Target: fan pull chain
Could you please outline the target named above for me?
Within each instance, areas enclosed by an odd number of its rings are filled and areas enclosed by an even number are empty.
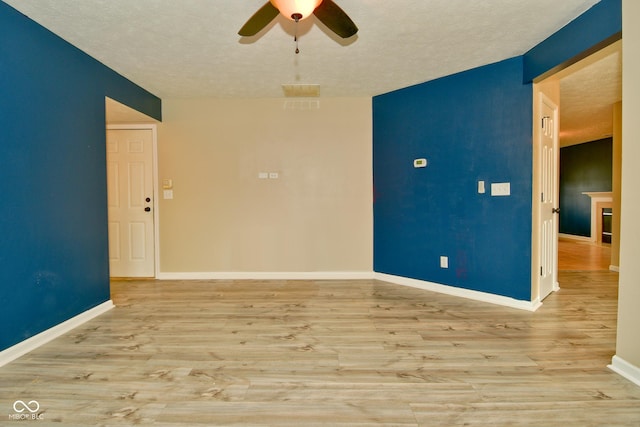
[[[297,36],[299,21],[302,17],[302,15],[298,13],[295,13],[291,15],[295,22],[295,28],[294,41],[296,45],[295,54],[299,54],[298,36]]]

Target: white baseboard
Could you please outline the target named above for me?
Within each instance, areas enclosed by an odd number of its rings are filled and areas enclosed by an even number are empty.
[[[375,273],[375,279],[392,283],[440,293],[474,300],[529,311],[536,311],[542,304],[539,300],[529,301],[518,300],[508,297],[482,292],[440,284],[414,279],[380,273]]]
[[[161,272],[157,275],[157,279],[162,280],[361,280],[374,278],[374,273],[370,271],[346,271],[342,272],[336,271],[328,271],[324,272]]]
[[[0,367],[5,365],[33,350],[66,333],[88,321],[108,311],[114,307],[114,303],[110,300],[97,306],[42,332],[0,352]]]
[[[620,357],[615,354],[612,358],[612,363],[608,367],[608,368],[622,376],[640,387],[640,368],[626,361]]]

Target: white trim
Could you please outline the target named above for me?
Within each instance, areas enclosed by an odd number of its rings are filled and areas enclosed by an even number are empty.
[[[591,205],[590,210],[591,217],[590,222],[590,232],[591,236],[590,241],[594,242],[594,243],[598,242],[597,229],[597,223],[599,219],[597,217],[597,205],[604,202],[609,203],[613,202],[612,196],[612,192],[582,192],[582,194],[590,197],[590,201]]]
[[[593,240],[589,237],[575,235],[560,233],[559,236],[560,239],[564,239],[571,240],[587,242],[593,242]]]
[[[399,276],[395,276],[382,273],[374,273],[375,279],[395,284],[407,286],[444,294],[490,303],[513,308],[529,311],[536,311],[542,304],[539,300],[529,301],[518,300],[508,297],[477,291],[445,285],[414,279]]]
[[[343,272],[335,271],[327,271],[323,272],[161,272],[157,275],[157,279],[162,280],[361,280],[374,278],[374,273],[370,271],[347,271]]]
[[[154,232],[154,277],[158,277],[159,273],[160,258],[159,237],[159,207],[158,168],[157,137],[157,124],[122,124],[120,125],[114,124],[105,126],[107,130],[152,130],[152,160],[153,198]]]
[[[632,382],[638,386],[640,386],[640,368],[630,363],[615,354],[612,358],[612,363],[606,367]]]
[[[113,301],[109,300],[97,306],[46,330],[0,352],[0,367],[5,365],[45,344],[54,339],[66,333],[88,321],[108,311],[114,307]]]

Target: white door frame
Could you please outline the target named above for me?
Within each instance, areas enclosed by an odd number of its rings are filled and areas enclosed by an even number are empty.
[[[154,278],[158,277],[159,269],[159,213],[158,209],[159,203],[158,174],[157,138],[157,126],[154,124],[119,124],[115,125],[107,125],[106,130],[151,130],[152,134],[152,169],[153,197],[153,217],[154,225],[153,229],[154,239]]]

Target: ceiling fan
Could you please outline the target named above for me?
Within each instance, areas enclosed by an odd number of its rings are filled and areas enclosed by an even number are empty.
[[[241,36],[249,37],[255,35],[264,28],[274,19],[280,14],[293,21],[298,22],[309,17],[313,14],[328,28],[342,38],[347,38],[357,34],[358,28],[344,11],[331,0],[270,0],[255,13],[244,25],[237,33]]]

